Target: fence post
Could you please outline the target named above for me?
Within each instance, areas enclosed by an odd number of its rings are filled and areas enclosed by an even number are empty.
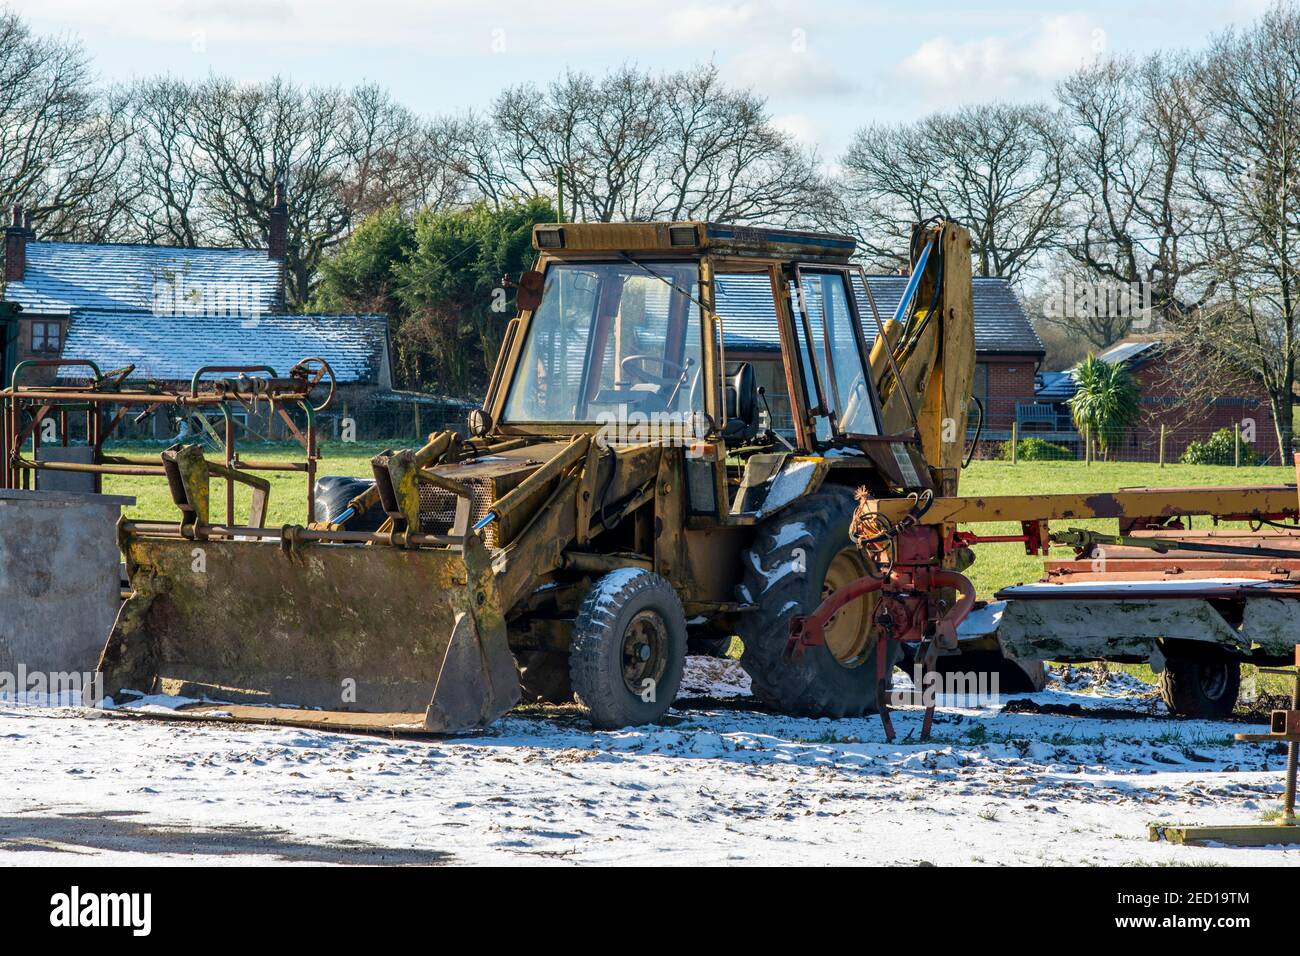
[[[1011,463],[1015,466],[1018,462],[1018,422],[1013,421],[1011,425]]]
[[[1159,439],[1159,468],[1165,467],[1166,455],[1166,425],[1162,422],[1160,426]]]
[[[1233,433],[1234,439],[1234,467],[1240,467],[1240,453],[1241,449],[1240,438],[1240,423],[1234,423],[1234,429]]]
[[[417,400],[414,404],[415,435],[418,440],[422,433],[421,425],[420,404]]]
[[[1092,459],[1092,448],[1091,431],[1090,426],[1085,426],[1084,433],[1085,455],[1085,465],[1090,466]]]

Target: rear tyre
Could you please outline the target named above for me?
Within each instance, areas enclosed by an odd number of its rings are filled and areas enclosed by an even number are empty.
[[[574,696],[597,728],[616,728],[657,722],[674,700],[682,677],[687,641],[685,614],[675,591],[665,579],[644,569],[619,569],[599,579],[583,601],[572,632],[569,656],[569,671]]]
[[[826,645],[809,647],[797,661],[787,662],[783,657],[792,616],[810,614],[829,593],[866,573],[866,562],[849,537],[849,525],[856,506],[853,491],[839,486],[826,486],[818,493],[805,498],[759,525],[753,547],[743,555],[744,578],[738,594],[741,601],[758,605],[756,609],[740,616],[738,631],[745,648],[740,662],[750,676],[753,695],[780,711],[794,715],[837,718],[875,712],[877,679],[875,637],[870,622],[876,599],[871,595],[845,606],[826,626]],[[900,655],[899,645],[889,642],[886,676]]]
[[[1230,716],[1235,707],[1240,687],[1240,663],[1221,656],[1172,656],[1167,657],[1165,667],[1159,676],[1159,687],[1162,698],[1172,713],[1181,716],[1220,719]]]

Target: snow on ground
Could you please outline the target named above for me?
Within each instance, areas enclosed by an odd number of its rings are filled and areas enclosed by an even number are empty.
[[[0,700],[0,864],[221,863],[851,863],[1022,864],[1145,863],[1300,864],[1300,850],[1189,848],[1147,842],[1147,823],[1257,823],[1278,806],[1284,758],[1279,748],[1231,743],[1232,734],[1249,725],[1170,719],[1142,684],[1115,677],[1099,684],[1065,673],[1028,705],[940,708],[933,742],[919,743],[919,711],[897,712],[898,743],[886,744],[877,719],[823,720],[788,718],[745,708],[748,683],[734,662],[691,659],[687,683],[690,709],[674,709],[667,725],[597,733],[573,716],[510,716],[480,735],[449,739],[390,739],[299,730],[185,722]],[[1085,716],[1061,716],[1053,705],[1079,705]],[[1133,717],[1087,717],[1098,707]]]

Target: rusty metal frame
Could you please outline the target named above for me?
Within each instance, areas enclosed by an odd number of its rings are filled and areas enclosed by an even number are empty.
[[[268,365],[206,366],[196,370],[187,388],[131,387],[125,383],[133,367],[103,374],[93,361],[81,358],[31,359],[16,365],[7,388],[0,389],[0,488],[28,489],[34,486],[34,475],[41,470],[92,474],[96,493],[102,490],[103,475],[165,477],[167,468],[160,458],[104,455],[103,445],[134,408],[146,415],[164,405],[192,411],[219,410],[224,419],[223,464],[209,463],[209,470],[226,483],[226,525],[234,525],[234,484],[243,483],[253,486],[261,507],[254,510],[265,517],[265,480],[248,473],[263,471],[299,471],[305,473],[307,520],[314,521],[315,479],[319,457],[315,413],[327,407],[334,396],[334,373],[322,359],[306,359],[295,365],[288,377],[281,377]],[[302,461],[282,462],[245,461],[239,458],[231,409],[233,403],[246,407],[264,400],[279,414],[306,455]],[[61,445],[69,445],[68,415],[79,411],[86,415],[87,445],[94,449],[92,463],[50,462],[39,460],[41,423],[51,415],[59,416]],[[32,369],[85,368],[91,377],[88,385],[23,384],[23,373]],[[331,379],[330,394],[323,403],[313,406],[309,395],[326,373]],[[300,428],[285,406],[296,406],[303,411],[305,422]],[[321,376],[312,381],[306,362],[321,362]],[[212,373],[235,374],[237,379],[203,379]],[[23,455],[30,439],[30,457]]]

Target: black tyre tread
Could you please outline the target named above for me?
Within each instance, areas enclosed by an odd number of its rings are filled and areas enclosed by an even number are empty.
[[[585,708],[594,726],[608,729],[656,722],[671,705],[680,684],[686,652],[686,619],[678,594],[664,578],[648,570],[634,575],[614,578],[609,574],[597,581],[583,601],[573,627],[569,655],[570,680],[575,699]],[[663,616],[676,650],[669,658],[663,681],[656,689],[656,702],[649,708],[641,707],[639,698],[634,701],[620,680],[616,685],[607,676],[610,668],[609,653],[621,654],[624,626],[619,621],[634,601],[648,593],[654,607]]]
[[[366,491],[374,484],[373,480],[348,476],[324,476],[317,479],[315,490],[315,516],[317,521],[332,521],[343,512],[351,499]],[[364,514],[355,516],[347,524],[348,530],[376,531],[386,518],[382,506],[377,503]]]
[[[1235,708],[1240,689],[1240,664],[1226,660],[1228,678],[1223,694],[1217,699],[1207,697],[1202,690],[1197,670],[1199,665],[1206,662],[1190,657],[1171,657],[1166,658],[1165,667],[1160,673],[1158,682],[1161,698],[1172,713],[1181,716],[1220,719],[1230,716]]]
[[[753,547],[743,555],[744,577],[737,594],[740,601],[757,604],[757,609],[742,616],[738,628],[745,649],[740,662],[749,675],[754,696],[792,715],[840,718],[875,712],[876,669],[874,652],[859,666],[850,669],[837,662],[827,647],[810,647],[798,662],[785,662],[783,654],[791,616],[810,613],[820,603],[822,578],[810,579],[849,543],[848,526],[856,504],[852,489],[826,485],[820,492],[806,497],[759,525]],[[794,547],[806,548],[808,574],[787,573],[768,584],[767,574],[794,562]],[[897,645],[890,645],[890,668],[900,652]],[[805,530],[793,535],[788,529],[799,521]]]

